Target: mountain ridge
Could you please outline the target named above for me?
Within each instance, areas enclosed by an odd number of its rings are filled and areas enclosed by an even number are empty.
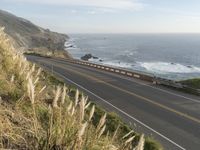
[[[14,15],[9,12],[2,10],[0,10],[0,26],[5,27],[5,32],[12,38],[15,43],[14,45],[19,48],[19,47],[25,50],[41,49],[54,50],[64,50],[65,48],[64,44],[69,39],[68,35],[50,31],[49,29],[45,29],[36,25],[30,21],[28,20]]]

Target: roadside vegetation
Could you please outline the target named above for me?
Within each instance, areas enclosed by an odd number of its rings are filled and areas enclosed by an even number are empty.
[[[195,78],[197,79],[192,79],[181,81],[181,83],[195,89],[200,89],[200,78]]]
[[[185,87],[182,89],[180,89],[181,91],[192,94],[200,96],[200,78],[194,78],[196,79],[191,79],[180,81],[179,82]]]
[[[29,49],[29,50],[24,52],[25,55],[32,55],[46,57],[51,57],[66,58],[72,58],[70,54],[66,51],[61,50],[57,50],[51,51],[45,48],[38,48],[40,49],[35,48],[33,49]]]
[[[78,90],[73,87],[69,87],[59,80],[50,74],[34,64],[28,62],[23,55],[17,52],[12,45],[12,41],[8,39],[7,35],[3,32],[3,28],[0,28],[0,149],[23,149],[60,150],[64,149],[69,150],[133,150],[162,150],[160,144],[149,138],[145,138],[143,134],[139,135],[132,130],[131,130],[129,126],[125,125],[117,115],[113,113],[108,113],[88,100],[88,97]]]

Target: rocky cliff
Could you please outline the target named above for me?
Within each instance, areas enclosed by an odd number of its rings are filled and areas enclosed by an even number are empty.
[[[64,44],[68,37],[67,35],[54,32],[53,32],[48,29],[44,29],[34,24],[27,20],[16,16],[12,14],[2,10],[0,10],[0,26],[4,26],[5,27],[5,31],[15,42],[15,46],[20,47],[27,50],[37,49],[56,50],[64,50]]]

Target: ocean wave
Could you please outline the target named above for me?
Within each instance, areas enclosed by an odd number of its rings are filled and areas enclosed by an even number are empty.
[[[72,39],[70,39],[66,41],[64,45],[65,46],[65,50],[72,49],[76,49],[77,47]]]
[[[102,61],[102,59],[100,58],[90,58],[89,61],[98,63]]]
[[[133,50],[125,50],[122,55],[128,56],[132,56],[136,54],[137,54],[137,53],[136,49],[131,49]]]
[[[161,74],[176,73],[200,73],[200,68],[195,66],[188,66],[180,64],[175,63],[159,62],[139,62],[140,66],[144,68],[148,71]]]
[[[133,64],[129,63],[122,62],[118,61],[119,62],[111,61],[107,61],[103,62],[103,64],[115,67],[126,68],[130,68],[128,69],[132,68]]]

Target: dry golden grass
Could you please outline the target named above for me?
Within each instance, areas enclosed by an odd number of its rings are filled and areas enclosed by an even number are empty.
[[[95,106],[88,102],[88,98],[82,94],[77,89],[74,98],[70,98],[68,94],[69,90],[65,85],[60,85],[56,87],[54,85],[50,85],[44,82],[46,76],[42,73],[42,69],[37,67],[33,64],[27,62],[23,55],[18,53],[12,46],[12,42],[8,38],[1,27],[0,32],[0,69],[1,67],[0,77],[2,84],[0,87],[0,93],[2,97],[0,99],[0,148],[5,149],[42,149],[46,150],[51,149],[82,150],[82,149],[89,150],[127,150],[134,149],[134,144],[136,150],[144,150],[144,136],[142,135],[137,145],[135,140],[135,134],[133,131],[120,138],[118,135],[119,125],[113,133],[106,130],[106,118],[107,114],[102,115],[97,126],[93,125],[92,121],[94,118]],[[9,94],[13,93],[13,97]]]

